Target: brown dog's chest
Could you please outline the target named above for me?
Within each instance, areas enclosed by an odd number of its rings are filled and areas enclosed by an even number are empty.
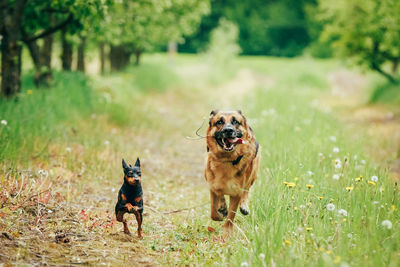
[[[238,196],[242,194],[244,190],[246,190],[245,186],[247,178],[248,178],[245,171],[247,166],[246,162],[241,162],[240,164],[234,165],[230,162],[221,162],[209,161],[209,170],[212,175],[209,175],[208,181],[210,185],[210,189],[217,193],[221,195],[225,195]]]

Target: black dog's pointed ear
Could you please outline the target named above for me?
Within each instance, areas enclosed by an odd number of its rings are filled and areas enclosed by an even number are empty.
[[[122,161],[122,166],[124,169],[128,168],[128,166],[124,160],[123,158]]]
[[[140,167],[140,161],[139,157],[138,157],[135,164],[136,167]]]

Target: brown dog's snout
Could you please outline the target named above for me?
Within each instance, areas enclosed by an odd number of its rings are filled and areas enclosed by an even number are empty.
[[[236,132],[233,126],[227,125],[222,131],[222,132],[225,136],[226,137],[234,137],[236,136]]]

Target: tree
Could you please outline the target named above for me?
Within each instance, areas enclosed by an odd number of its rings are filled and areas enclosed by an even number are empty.
[[[10,5],[8,0],[2,0],[0,3],[0,33],[2,37],[1,44],[1,51],[2,57],[1,72],[2,76],[1,91],[2,95],[8,97],[17,93],[20,92],[21,82],[20,74],[21,72],[21,55],[22,45],[20,41],[21,39],[21,34],[20,30],[22,22],[23,14],[27,0],[16,0],[13,5]]]
[[[249,0],[245,1],[237,0],[214,0],[212,3],[211,14],[204,17],[197,33],[191,37],[187,38],[184,44],[180,46],[181,51],[194,52],[205,49],[210,39],[210,34],[213,28],[217,27],[220,18],[225,18],[239,26],[239,44],[242,49],[242,54],[285,56],[295,56],[300,54],[310,41],[310,37],[308,31],[308,21],[305,9],[305,5],[315,5],[315,0]]]
[[[144,50],[150,50],[158,46],[166,45],[171,41],[181,41],[183,36],[191,34],[196,28],[200,22],[202,16],[209,12],[209,0],[173,0],[169,1],[165,0],[161,1],[157,0],[144,0],[138,1],[120,0],[114,4],[105,20],[106,21],[103,32],[106,40],[110,45],[110,60],[112,69],[119,69],[125,66],[129,61],[130,55],[134,53],[136,60],[136,64],[139,64],[141,55]]]
[[[384,1],[376,0],[332,0],[324,1],[320,0],[319,4],[319,8],[321,12],[319,19],[325,23],[324,28],[321,38],[334,40],[333,47],[337,50],[339,55],[353,59],[357,65],[366,67],[381,74],[393,83],[399,82],[398,66],[400,59],[400,1],[396,0],[388,0]]]

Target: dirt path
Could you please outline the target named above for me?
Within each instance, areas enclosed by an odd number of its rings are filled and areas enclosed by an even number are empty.
[[[52,159],[49,166],[41,166],[50,171],[46,173],[38,173],[29,170],[23,175],[27,180],[10,185],[9,193],[27,196],[14,203],[8,203],[11,209],[22,209],[18,214],[11,210],[0,214],[6,224],[0,224],[2,235],[0,242],[3,249],[0,253],[0,262],[12,262],[16,264],[82,264],[111,266],[128,264],[146,266],[165,264],[175,265],[182,251],[189,255],[197,253],[185,251],[191,248],[191,242],[220,243],[207,231],[209,224],[219,232],[220,224],[209,221],[209,205],[208,188],[203,176],[205,152],[204,140],[189,140],[186,136],[194,136],[195,132],[212,108],[231,108],[233,103],[240,103],[240,99],[247,94],[261,82],[265,82],[248,70],[240,70],[233,79],[217,87],[203,87],[190,90],[179,89],[166,92],[152,94],[141,100],[141,105],[149,107],[149,111],[157,113],[153,116],[161,121],[162,129],[139,129],[135,127],[102,129],[96,131],[109,131],[110,139],[104,142],[112,143],[92,154],[101,166],[87,166],[80,164],[79,160],[89,154],[84,145],[78,143],[62,154],[67,160]],[[128,236],[122,232],[122,224],[115,221],[113,211],[119,188],[122,183],[122,172],[109,173],[109,169],[121,160],[121,154],[130,156],[128,160],[133,161],[137,154],[141,156],[145,205],[144,220],[144,238],[140,241],[135,234]],[[129,215],[129,225],[132,233],[136,233],[136,221]],[[49,148],[53,154],[59,154],[59,144],[50,144]],[[124,151],[117,151],[112,148],[115,143],[123,144]],[[92,117],[101,124],[102,117]],[[79,128],[89,127],[83,122]],[[87,177],[87,173],[93,173],[94,176]],[[47,177],[58,177],[54,181]],[[42,165],[33,161],[32,165]],[[197,82],[191,78],[190,83]],[[206,121],[202,130],[208,125]]]
[[[366,151],[376,162],[389,169],[391,177],[399,181],[400,177],[400,109],[379,104],[367,104],[368,88],[368,81],[365,76],[351,72],[347,70],[340,70],[329,74],[328,79],[331,86],[331,90],[329,94],[322,98],[322,106],[327,106],[335,111],[337,117],[351,128],[363,128],[367,135],[369,147],[366,147]]]

